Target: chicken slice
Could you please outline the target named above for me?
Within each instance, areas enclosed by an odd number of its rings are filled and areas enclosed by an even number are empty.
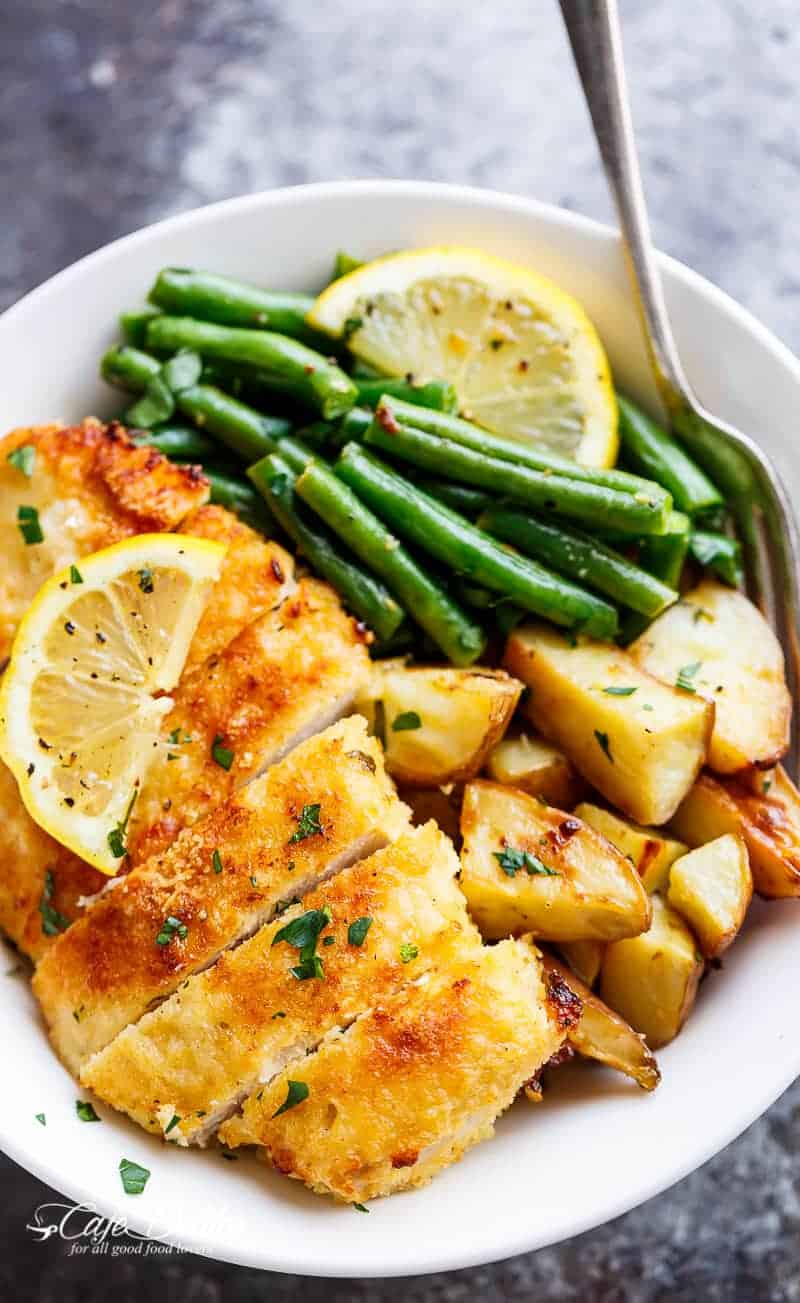
[[[228,550],[220,575],[196,630],[185,662],[184,675],[199,666],[211,656],[220,653],[251,623],[266,613],[275,609],[295,588],[294,559],[280,545],[263,537],[222,506],[209,504],[194,512],[181,526],[181,533],[227,544]]]
[[[330,1193],[345,1201],[361,1201],[424,1183],[476,1143],[493,1135],[495,1119],[512,1101],[520,1087],[554,1054],[564,1040],[561,1016],[549,998],[538,958],[520,942],[504,941],[456,960],[381,1001],[342,1033],[329,1034],[315,1053],[294,1064],[248,1098],[242,1114],[225,1121],[218,1135],[230,1147],[255,1143],[274,1167],[322,1193]]]
[[[307,737],[328,726],[348,710],[369,674],[369,657],[355,622],[345,613],[334,590],[322,582],[305,578],[282,605],[248,626],[219,656],[211,656],[203,665],[184,675],[173,697],[174,705],[162,726],[162,742],[133,811],[128,846],[132,865],[165,850],[183,828],[191,825]]]
[[[342,1029],[382,997],[464,949],[480,945],[480,936],[466,914],[465,900],[456,882],[459,862],[451,843],[432,822],[401,836],[398,841],[336,875],[237,948],[222,955],[213,967],[189,979],[167,1001],[126,1030],[83,1066],[81,1082],[146,1128],[180,1143],[203,1142],[257,1085],[270,1081],[286,1064],[304,1056],[333,1028]],[[323,975],[297,980],[298,948],[278,939],[283,929],[300,917],[314,931],[326,909],[331,916],[316,944]]]
[[[296,747],[288,757],[226,801],[193,828],[185,830],[163,855],[155,856],[125,876],[55,940],[42,959],[32,980],[58,1054],[75,1074],[86,1057],[98,1050],[196,971],[210,966],[224,949],[249,936],[272,917],[280,906],[301,896],[324,879],[396,838],[407,824],[408,809],[399,801],[385,772],[380,745],[368,737],[364,720],[354,715]]]
[[[51,425],[13,431],[0,441],[0,554],[4,559],[0,580],[0,663],[8,656],[19,623],[41,584],[62,566],[137,533],[171,531],[208,499],[209,485],[198,467],[173,464],[156,450],[135,445],[120,426],[89,419],[76,426]],[[17,512],[22,505],[36,509],[43,541],[27,545],[18,524]]]

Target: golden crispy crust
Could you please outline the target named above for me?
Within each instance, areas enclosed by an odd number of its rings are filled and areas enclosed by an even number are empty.
[[[181,525],[181,533],[226,544],[228,549],[220,575],[196,630],[187,658],[184,673],[199,666],[212,655],[220,653],[248,625],[276,607],[294,588],[294,559],[279,544],[265,539],[223,507],[209,503],[196,511]]]
[[[366,649],[351,618],[345,614],[333,589],[326,584],[306,578],[277,610],[271,610],[246,628],[222,653],[184,676],[173,696],[175,704],[162,727],[163,747],[150,770],[134,813],[129,840],[131,863],[139,863],[169,846],[179,832],[225,800],[230,793],[290,750],[295,741],[327,726],[350,706],[370,670]],[[215,737],[234,755],[230,769],[222,768],[211,755]],[[170,736],[192,741],[172,745]]]
[[[145,1128],[180,1142],[203,1139],[250,1091],[314,1047],[332,1027],[344,1027],[381,998],[452,955],[480,945],[480,938],[466,915],[465,902],[455,880],[459,864],[449,840],[431,822],[329,880],[242,945],[222,955],[214,967],[187,980],[170,999],[123,1032],[84,1066],[80,1079],[114,1107],[126,1111]],[[282,927],[308,911],[327,909],[332,917],[317,947],[324,967],[324,978],[298,981],[291,968],[299,962],[297,948],[274,939]],[[349,941],[349,924],[364,917],[373,920],[361,944]],[[400,956],[403,943],[414,943],[420,953],[405,964]]]
[[[20,800],[16,780],[6,766],[0,763],[0,928],[25,953],[36,961],[67,922],[72,922],[81,911],[79,900],[100,890],[108,879],[57,842],[34,823]]]
[[[90,418],[75,426],[53,425],[12,431],[0,443],[0,552],[4,558],[0,582],[0,660],[8,655],[20,619],[41,584],[56,570],[73,561],[136,533],[171,531],[208,498],[208,485],[199,468],[173,464],[156,450],[134,445],[120,425],[106,425]],[[44,539],[40,544],[25,545],[17,524],[17,511],[21,504],[37,508]],[[8,454],[23,445],[33,445],[36,455],[31,477],[7,462]]]
[[[516,941],[507,941],[462,957],[383,1000],[342,1034],[331,1034],[314,1054],[290,1067],[248,1099],[241,1116],[230,1119],[219,1131],[226,1145],[259,1144],[274,1167],[314,1188],[349,1201],[363,1200],[424,1183],[473,1144],[492,1135],[496,1118],[512,1101],[517,1091],[557,1049],[565,1037],[550,1014],[539,964],[532,951]],[[303,1082],[309,1090],[306,1100],[275,1117],[287,1098],[289,1080]]]
[[[170,994],[182,979],[213,962],[219,952],[265,923],[281,902],[303,893],[322,878],[391,840],[405,824],[407,815],[386,775],[379,745],[367,735],[364,720],[353,716],[298,746],[286,759],[224,803],[194,828],[185,830],[162,856],[154,857],[119,881],[47,950],[33,980],[57,1052],[72,1071],[156,1001]],[[305,808],[318,805],[321,830],[296,841]],[[157,940],[168,918],[177,920],[162,945]]]

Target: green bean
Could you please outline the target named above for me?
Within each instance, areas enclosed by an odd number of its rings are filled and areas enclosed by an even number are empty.
[[[546,523],[508,507],[499,505],[486,509],[477,522],[477,526],[493,536],[511,544],[522,552],[556,571],[606,595],[619,604],[627,606],[652,618],[677,600],[678,594],[651,575],[587,534]]]
[[[315,421],[310,424],[302,426],[295,431],[295,436],[313,448],[322,450],[328,445],[337,427],[335,423],[323,421]]]
[[[173,395],[175,406],[202,429],[210,432],[245,461],[251,462],[276,449],[277,440],[289,432],[290,424],[286,419],[264,415],[213,386],[201,384],[191,386]],[[149,355],[128,345],[109,350],[102,359],[101,372],[110,383],[136,392],[144,390],[161,375],[161,364]],[[139,422],[149,427],[150,422]]]
[[[738,541],[723,534],[710,531],[693,530],[689,537],[689,551],[696,561],[710,570],[725,583],[733,587],[741,587],[743,583],[742,552],[741,545]]]
[[[287,436],[280,440],[276,451],[296,474],[300,474],[310,462],[315,460],[318,455],[315,451],[297,437]]]
[[[247,523],[263,532],[271,532],[274,522],[272,514],[261,497],[249,483],[239,477],[220,470],[204,467],[204,473],[210,484],[210,501],[225,507]]]
[[[405,401],[414,405],[450,413],[456,413],[458,405],[458,398],[454,387],[451,382],[434,380],[420,385],[402,378],[357,378],[358,403],[374,409],[384,396]]]
[[[201,429],[209,431],[227,447],[245,462],[251,462],[276,449],[278,440],[290,431],[291,426],[288,420],[261,414],[249,406],[209,385],[195,385],[175,395],[176,405],[181,412],[192,419]]]
[[[354,378],[359,379],[375,379],[385,375],[380,369],[375,367],[359,358],[353,358],[351,366],[351,373]]]
[[[525,617],[525,611],[515,604],[510,602],[503,602],[496,608],[496,621],[499,632],[506,637],[512,632]]]
[[[217,445],[203,433],[192,427],[169,423],[163,423],[144,431],[134,438],[134,442],[154,447],[173,460],[181,462],[204,462],[213,460],[218,451]]]
[[[360,441],[363,437],[372,422],[374,414],[370,409],[359,406],[355,406],[340,419],[334,437],[334,441],[341,444],[351,440]]]
[[[618,395],[620,437],[626,461],[636,470],[652,476],[672,494],[676,507],[690,515],[722,504],[721,494],[708,477],[684,451],[675,439],[627,398]]]
[[[353,271],[357,270],[364,265],[363,261],[352,256],[345,251],[339,250],[336,255],[334,264],[333,281],[337,280]]]
[[[681,578],[689,544],[689,518],[679,513],[672,513],[686,523],[683,531],[676,531],[660,536],[651,536],[641,541],[638,561],[640,566],[671,589],[679,590]],[[631,610],[625,613],[621,621],[620,640],[625,646],[640,635],[652,623],[649,617]]]
[[[535,470],[490,456],[415,428],[390,422],[388,408],[380,408],[363,441],[421,469],[481,488],[528,506],[590,524],[599,523],[633,534],[658,533],[663,529],[671,505],[669,497],[658,490],[656,495],[623,493],[602,485]]]
[[[305,556],[315,571],[332,584],[355,615],[372,629],[381,641],[388,640],[397,632],[404,620],[404,612],[386,588],[341,552],[332,536],[298,508],[294,486],[296,477],[288,463],[278,455],[269,455],[247,471],[249,476],[298,550]]]
[[[491,506],[497,501],[495,496],[470,486],[425,476],[417,481],[420,487],[429,494],[469,519],[474,520],[482,511]]]
[[[633,495],[645,494],[655,500],[666,500],[668,495],[661,485],[625,471],[586,467],[543,447],[501,437],[458,417],[415,406],[400,399],[391,398],[378,406],[389,414],[385,423],[407,426],[441,437],[501,460],[510,462],[534,470],[583,481]]]
[[[161,364],[156,358],[130,345],[117,345],[108,350],[103,356],[100,369],[102,377],[115,387],[134,393],[140,393],[144,391],[149,381],[160,374]]]
[[[314,303],[314,297],[303,293],[269,291],[220,275],[190,269],[166,268],[160,272],[148,296],[150,301],[164,312],[233,327],[265,329],[331,349],[325,337],[307,324],[306,317]]]
[[[318,462],[310,462],[297,482],[296,491],[306,504],[350,547],[357,557],[380,577],[414,619],[429,635],[445,655],[456,665],[466,665],[475,661],[485,649],[486,641],[482,628],[451,601],[446,591],[426,574],[394,534],[368,509],[342,480]]]
[[[121,330],[124,338],[127,343],[139,348],[143,348],[145,344],[147,327],[154,316],[158,315],[158,309],[152,308],[145,308],[126,312],[121,314],[119,320]]]
[[[522,607],[562,625],[578,626],[599,637],[613,637],[617,628],[616,610],[603,600],[552,574],[537,564],[510,551],[443,504],[419,490],[356,444],[352,443],[345,447],[335,468],[336,472],[372,510],[410,542],[460,574],[467,576],[477,583],[500,593]]]
[[[293,339],[267,331],[229,327],[198,321],[188,317],[158,316],[150,323],[147,330],[147,346],[153,350],[173,352],[183,348],[193,349],[203,357],[257,368],[263,382],[314,406],[325,419],[334,419],[345,414],[355,403],[357,391],[353,382],[338,366],[325,357]]]

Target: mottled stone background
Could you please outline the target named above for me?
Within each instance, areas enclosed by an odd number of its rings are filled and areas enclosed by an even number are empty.
[[[601,218],[611,210],[553,0],[506,0],[501,4],[440,0],[283,0],[134,0],[6,0],[0,9],[0,305],[5,305],[83,253],[159,217],[244,191],[311,180],[364,176],[415,177],[476,184],[537,196]],[[326,1282],[263,1275],[191,1258],[109,1263],[65,1256],[65,1245],[34,1243],[23,1229],[33,1207],[47,1196],[41,1185],[1,1158],[0,1303],[138,1303],[153,1296],[177,1303],[249,1303],[253,1300],[400,1300],[410,1303],[513,1299],[602,1301],[800,1300],[799,1088],[793,1089],[737,1143],[680,1186],[629,1215],[570,1243],[486,1269],[385,1283]],[[800,30],[796,0],[621,0],[639,141],[658,242],[748,305],[791,346],[800,349],[800,256],[795,217],[800,188]],[[745,1063],[731,1090],[745,1090],[754,1065]]]

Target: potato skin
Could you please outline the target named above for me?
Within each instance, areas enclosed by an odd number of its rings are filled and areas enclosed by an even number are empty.
[[[652,1091],[660,1084],[661,1076],[657,1063],[642,1034],[633,1030],[622,1017],[602,1001],[572,970],[549,953],[542,953],[542,963],[545,973],[556,973],[573,991],[581,1001],[582,1013],[576,1024],[567,1030],[567,1042],[582,1056],[594,1059],[631,1077],[643,1090]]]
[[[608,940],[635,935],[650,925],[650,901],[632,864],[595,831],[570,814],[545,805],[522,791],[477,779],[465,788],[462,816],[461,884],[472,915],[484,936],[490,939],[527,932],[550,941]],[[496,858],[506,850],[528,853],[534,860],[532,873],[521,867],[511,876]]]
[[[634,938],[613,943],[606,947],[600,978],[600,994],[603,1001],[622,1016],[631,1026],[644,1035],[651,1049],[657,1049],[675,1038],[693,1005],[704,964],[693,935],[685,922],[659,895],[652,897],[653,921],[648,932]]]
[[[769,768],[779,761],[788,748],[792,704],[785,681],[783,652],[774,632],[753,603],[741,593],[708,578],[660,616],[628,649],[637,664],[663,681],[674,685],[682,666],[698,666],[690,681],[697,692],[715,703],[716,711],[708,758],[709,768],[721,774],[731,774],[750,767]]]
[[[754,794],[751,787],[707,773],[701,775],[682,803],[671,822],[672,831],[691,846],[699,846],[728,833],[742,836],[747,847],[755,892],[767,899],[779,899],[800,896],[800,794],[782,767],[778,765],[767,795]]]
[[[683,856],[671,865],[667,901],[691,926],[707,959],[718,957],[732,943],[742,926],[752,898],[753,884],[746,845],[741,837],[727,834]]]
[[[614,646],[578,636],[571,644],[560,631],[538,624],[525,624],[508,639],[504,660],[506,667],[531,688],[523,707],[524,713],[541,732],[563,750],[575,767],[608,801],[640,824],[662,824],[668,820],[692,785],[706,757],[714,716],[714,704],[667,686],[641,670],[628,654]]]

